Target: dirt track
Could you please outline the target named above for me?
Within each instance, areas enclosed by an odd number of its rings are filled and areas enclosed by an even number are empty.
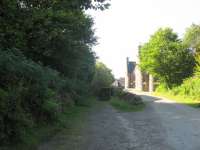
[[[138,112],[121,113],[116,110],[114,110],[111,106],[107,105],[100,110],[93,112],[89,118],[88,123],[88,128],[84,132],[82,136],[81,134],[78,138],[74,138],[70,143],[62,139],[60,143],[58,138],[53,141],[41,146],[39,150],[200,150],[200,111],[190,107],[174,103],[168,100],[154,97],[143,94],[142,97],[146,103],[146,107],[144,111]]]

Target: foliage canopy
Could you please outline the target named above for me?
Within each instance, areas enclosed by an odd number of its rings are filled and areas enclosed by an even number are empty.
[[[27,133],[27,129],[33,128],[42,122],[47,123],[51,123],[57,120],[57,115],[63,112],[66,105],[76,103],[82,99],[82,97],[88,95],[95,71],[95,55],[91,47],[96,44],[96,39],[93,28],[93,20],[90,16],[86,15],[85,10],[90,9],[98,9],[103,10],[108,8],[109,4],[109,0],[25,0],[1,0],[0,3],[0,110],[0,141],[5,144],[24,141]]]
[[[183,80],[184,79],[188,77],[192,74],[194,65],[194,59],[192,54],[188,49],[184,47],[181,41],[171,28],[160,28],[153,34],[148,42],[141,46],[139,51],[140,63],[140,67],[145,71],[149,73],[158,78],[161,82],[165,83],[168,87],[172,87],[172,86],[181,84]]]
[[[188,47],[194,49],[198,54],[200,51],[200,25],[193,24],[188,28],[187,29],[183,39],[183,43]]]
[[[200,75],[200,25],[193,24],[188,28],[187,29],[183,39],[183,43],[192,50],[193,50],[195,57],[196,62],[195,67],[195,75],[199,77]]]
[[[109,88],[113,82],[114,80],[114,76],[112,74],[110,69],[106,67],[103,63],[99,62],[98,63],[97,61],[96,66],[94,78],[92,82],[92,87],[95,93],[98,94],[99,94],[100,90],[103,88]]]

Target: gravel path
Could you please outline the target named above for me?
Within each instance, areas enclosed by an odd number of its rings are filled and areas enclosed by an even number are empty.
[[[89,126],[85,131],[84,136],[80,136],[82,141],[79,147],[71,149],[67,148],[63,148],[63,150],[130,150],[200,150],[200,111],[196,109],[186,106],[174,103],[168,100],[154,97],[143,94],[142,97],[147,104],[145,110],[140,112],[135,112],[123,113],[119,112],[108,105],[96,112],[91,114],[89,118]],[[51,150],[49,149],[40,149],[43,150]]]
[[[159,117],[162,124],[162,126],[165,130],[166,134],[165,141],[170,145],[176,150],[200,150],[200,110],[187,106],[179,104],[176,103],[167,99],[163,99],[161,98],[156,100],[156,98],[154,97],[144,95],[143,98],[144,100],[149,101],[150,108],[151,106],[158,117]]]

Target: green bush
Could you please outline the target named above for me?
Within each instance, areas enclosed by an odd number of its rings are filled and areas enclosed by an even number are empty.
[[[117,97],[121,96],[124,92],[123,89],[124,88],[114,87],[112,89],[112,96]]]
[[[111,88],[111,86],[114,81],[114,76],[112,74],[111,70],[108,68],[103,63],[99,62],[96,63],[96,68],[94,77],[92,81],[92,89],[95,95],[100,96],[98,95],[102,95],[101,94],[102,89],[107,88]]]
[[[32,127],[33,125],[33,120],[29,119],[31,118],[31,115],[28,111],[27,113],[23,105],[23,99],[24,101],[22,94],[23,88],[18,86],[19,87],[8,88],[8,90],[6,92],[6,96],[1,94],[1,104],[4,103],[4,105],[1,105],[0,119],[1,121],[1,128],[0,130],[2,135],[0,140],[4,143],[11,142],[17,142],[21,141],[26,133],[25,134],[26,129]],[[3,91],[2,88],[1,91]]]
[[[131,105],[128,101],[126,101],[123,99],[121,99],[117,97],[113,97],[110,101],[110,104],[115,108],[121,111],[125,112],[138,111],[143,110],[145,106],[144,103],[141,103],[136,105],[132,103]]]
[[[200,79],[197,77],[192,77],[187,79],[186,79],[180,87],[173,89],[174,92],[174,90],[179,94],[184,96],[188,96],[195,99],[200,99]]]
[[[0,141],[5,143],[17,140],[22,141],[26,140],[25,135],[29,129],[36,126],[40,123],[49,123],[50,125],[57,120],[57,116],[64,111],[66,105],[78,104],[83,103],[83,97],[89,95],[91,81],[94,75],[96,56],[91,47],[96,44],[96,39],[93,28],[93,19],[84,12],[88,9],[104,9],[108,8],[107,0],[93,2],[89,0],[85,1],[81,0],[75,1],[56,1],[56,3],[49,1],[45,1],[3,0],[0,7],[3,8],[3,15],[0,15],[0,101]]]
[[[163,93],[169,93],[173,95],[178,95],[191,98],[196,100],[200,100],[200,78],[194,76],[184,80],[182,84],[179,86],[174,87],[170,89],[166,89],[168,88],[164,85],[162,84],[160,84],[156,90],[156,92]]]
[[[135,94],[127,92],[123,92],[119,97],[121,99],[132,105],[138,105],[143,103],[142,98],[139,96]]]
[[[26,129],[31,128],[39,122],[43,121],[48,122],[56,119],[55,115],[56,115],[57,110],[60,103],[56,99],[56,93],[52,90],[59,89],[57,84],[60,84],[55,80],[58,80],[58,74],[54,71],[25,58],[19,51],[15,50],[11,50],[9,51],[0,51],[0,114],[0,139],[3,143],[12,142],[16,142],[23,141],[23,138],[26,133]]]
[[[168,90],[167,85],[162,83],[161,83],[157,86],[156,91],[157,92],[167,92]]]
[[[66,77],[60,75],[60,73],[52,69],[27,59],[20,51],[15,49],[6,51],[0,50],[0,117],[0,140],[4,143],[17,143],[26,142],[26,136],[28,130],[42,123],[46,123],[55,122],[60,114],[65,111],[67,105],[74,105],[74,103],[78,105],[84,105],[83,99],[88,96],[91,90],[88,82],[80,80],[70,79]]]

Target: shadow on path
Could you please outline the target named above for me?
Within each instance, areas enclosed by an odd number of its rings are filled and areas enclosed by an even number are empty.
[[[122,113],[112,108],[109,104],[102,108],[91,113],[88,122],[88,126],[83,133],[83,134],[74,139],[74,142],[76,142],[75,146],[70,148],[69,142],[67,141],[57,142],[56,145],[51,146],[51,143],[47,144],[49,149],[44,148],[40,150],[84,150],[200,150],[200,111],[191,107],[175,103],[175,102],[165,99],[149,95],[146,93],[140,93],[141,97],[142,97],[146,104],[146,108],[142,111],[138,112],[130,112]]]

